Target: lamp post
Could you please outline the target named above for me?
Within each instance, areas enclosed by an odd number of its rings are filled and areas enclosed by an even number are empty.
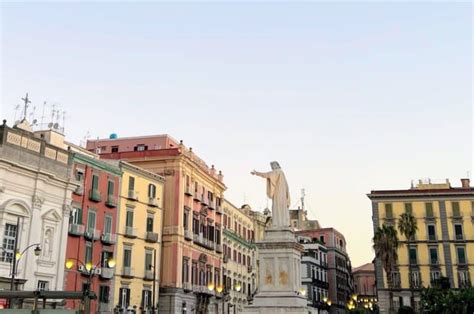
[[[13,255],[11,259],[11,269],[10,288],[11,292],[16,290],[15,279],[18,264],[21,258],[27,250],[36,245],[34,252],[35,256],[39,256],[41,253],[41,248],[39,243],[32,244],[26,247],[23,251],[19,252],[18,249],[18,243],[20,228],[20,217],[17,217],[17,231],[15,237]],[[13,308],[13,303],[11,298],[9,301],[9,308]],[[6,250],[2,248],[4,251]]]
[[[92,281],[92,277],[95,275],[95,271],[100,263],[101,261],[94,265],[90,262],[88,262],[85,264],[79,260],[75,258],[69,258],[66,262],[66,267],[69,271],[74,265],[74,261],[77,261],[78,264],[83,266],[87,271],[87,289],[85,292],[86,296],[84,304],[84,312],[86,313],[90,313],[90,293]],[[106,261],[109,268],[114,268],[116,264],[115,259],[111,258]]]

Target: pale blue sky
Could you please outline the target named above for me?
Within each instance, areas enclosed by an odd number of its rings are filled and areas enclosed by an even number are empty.
[[[302,188],[306,189],[306,202],[310,215],[326,227],[332,226],[345,234],[354,266],[370,261],[373,257],[371,246],[372,227],[370,202],[365,196],[371,189],[408,188],[412,179],[427,177],[438,179],[451,178],[455,185],[472,167],[472,6],[468,3],[375,3],[240,3],[140,3],[95,3],[1,4],[1,116],[12,122],[15,106],[27,91],[39,109],[41,102],[58,103],[67,111],[66,132],[69,139],[78,143],[88,130],[92,137],[105,137],[114,132],[126,136],[167,133],[183,141],[209,163],[223,170],[228,188],[227,197],[237,205],[247,202],[257,209],[265,208],[264,182],[248,174],[252,169],[267,170],[271,160],[279,160],[286,173],[295,204]]]

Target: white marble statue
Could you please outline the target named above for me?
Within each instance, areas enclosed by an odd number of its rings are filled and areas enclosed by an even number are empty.
[[[267,179],[267,195],[272,201],[272,227],[289,227],[290,223],[289,215],[290,197],[288,185],[284,174],[278,162],[274,161],[270,163],[272,171],[263,173],[254,170],[250,173]]]

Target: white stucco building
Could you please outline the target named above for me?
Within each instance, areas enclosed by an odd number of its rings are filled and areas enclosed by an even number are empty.
[[[68,230],[68,223],[70,212],[71,194],[78,186],[70,175],[70,153],[47,143],[42,139],[34,136],[26,121],[15,127],[11,128],[7,126],[5,119],[0,127],[0,289],[10,290],[11,264],[16,235],[18,231],[18,253],[29,247],[20,258],[16,275],[17,290],[31,290],[40,289],[63,290],[64,276],[65,254]],[[39,256],[35,256],[35,249],[38,244],[41,249]],[[20,223],[16,225],[18,216]]]

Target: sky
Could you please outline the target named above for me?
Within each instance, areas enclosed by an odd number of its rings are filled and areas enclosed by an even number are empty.
[[[472,172],[473,159],[472,140],[472,5],[468,2],[277,2],[146,2],[0,2],[0,117],[11,125],[15,119],[15,109],[27,91],[36,110],[33,118],[41,121],[42,105],[46,100],[46,123],[53,104],[66,113],[65,132],[68,139],[78,144],[85,138],[104,138],[115,132],[120,137],[167,133],[180,140],[208,163],[223,171],[227,190],[224,196],[237,205],[246,203],[261,211],[267,206],[264,180],[250,175],[250,170],[269,171],[269,161],[278,160],[288,178],[293,205],[297,207],[302,188],[306,191],[305,205],[310,219],[318,219],[322,227],[334,227],[345,235],[353,267],[373,260],[371,206],[366,194],[372,190],[409,188],[411,180],[428,177],[438,181],[449,177],[454,186],[460,185],[459,179]]]

